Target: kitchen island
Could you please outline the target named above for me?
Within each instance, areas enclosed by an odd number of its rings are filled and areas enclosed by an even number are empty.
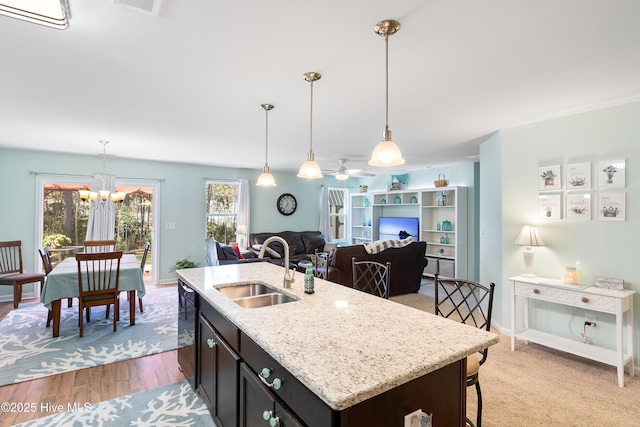
[[[251,426],[249,410],[258,400],[251,388],[262,387],[274,403],[259,413],[264,426],[276,419],[279,425],[403,426],[404,415],[419,409],[434,414],[433,425],[464,425],[466,403],[466,356],[499,342],[496,335],[387,300],[316,278],[314,295],[303,292],[303,274],[297,274],[291,289],[282,288],[283,268],[269,263],[252,263],[178,270],[179,281],[194,290],[197,297],[195,384],[205,394],[214,418],[221,425]],[[280,304],[257,308],[243,308],[216,288],[260,282],[296,300]],[[210,391],[200,387],[210,380]],[[239,378],[239,385],[231,384],[234,378]],[[216,351],[210,356],[206,347]]]

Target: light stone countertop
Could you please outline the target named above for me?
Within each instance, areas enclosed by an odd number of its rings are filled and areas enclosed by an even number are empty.
[[[342,410],[459,360],[477,351],[497,343],[499,339],[497,335],[397,303],[354,290],[341,285],[315,278],[315,294],[308,295],[303,292],[303,273],[295,273],[295,282],[289,290],[282,287],[284,268],[265,262],[177,270],[178,276],[182,279],[333,409]],[[215,287],[256,281],[267,284],[279,291],[300,300],[277,305],[259,308],[243,308],[217,291]]]

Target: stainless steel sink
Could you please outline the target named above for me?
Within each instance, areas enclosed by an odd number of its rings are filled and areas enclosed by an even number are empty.
[[[293,301],[297,300],[285,294],[277,293],[272,293],[268,294],[235,299],[235,303],[244,308],[256,308],[269,306],[276,305]]]
[[[265,294],[276,292],[275,290],[260,283],[250,283],[246,284],[242,284],[231,286],[215,288],[224,295],[230,298],[241,298]]]

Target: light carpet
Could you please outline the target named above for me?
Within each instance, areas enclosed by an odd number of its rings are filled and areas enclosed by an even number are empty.
[[[178,300],[176,287],[149,288],[143,299],[144,312],[140,314],[136,300],[136,322],[134,326],[129,325],[128,301],[121,295],[120,319],[114,334],[112,317],[105,319],[105,307],[92,307],[90,323],[85,322],[83,337],[79,336],[77,299],[73,307],[67,308],[66,301],[62,303],[60,334],[57,338],[52,338],[52,327],[46,328],[47,310],[41,302],[24,304],[17,309],[11,310],[0,324],[0,385],[27,381],[52,375],[154,354],[172,350],[192,342],[195,337],[183,326],[178,327]]]
[[[165,427],[176,426],[184,427],[191,426],[206,427],[215,425],[207,408],[201,398],[196,395],[187,381],[183,381],[161,387],[117,398],[85,407],[81,404],[67,408],[63,412],[17,425],[23,427],[52,426],[161,426]]]
[[[491,330],[499,335],[501,342],[489,348],[488,359],[479,372],[483,398],[482,427],[520,426],[525,427],[551,426],[574,427],[634,427],[640,425],[640,377],[624,374],[625,384],[623,388],[618,387],[615,367],[596,362],[539,345],[517,341],[515,352],[510,351],[510,337]],[[422,285],[419,294],[400,295],[390,300],[434,313],[433,284]],[[467,414],[475,422],[477,403],[475,389],[467,388]]]

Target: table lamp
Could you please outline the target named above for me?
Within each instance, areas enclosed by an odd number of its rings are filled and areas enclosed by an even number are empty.
[[[515,242],[515,244],[525,246],[524,253],[525,274],[521,274],[522,277],[527,277],[532,278],[537,276],[532,272],[534,254],[532,250],[532,246],[543,246],[545,245],[539,235],[535,226],[524,225],[518,237]]]

